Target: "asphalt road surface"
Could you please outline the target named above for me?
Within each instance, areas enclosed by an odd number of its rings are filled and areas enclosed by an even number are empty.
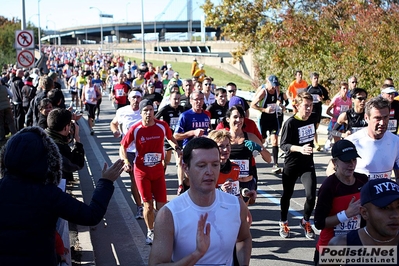
[[[304,188],[298,180],[291,203],[291,207],[289,215],[289,223],[291,230],[291,237],[287,239],[280,238],[278,223],[280,216],[279,202],[282,192],[281,177],[270,173],[272,165],[263,162],[259,155],[256,159],[258,167],[259,180],[257,202],[249,208],[253,217],[253,223],[251,227],[253,242],[251,265],[313,265],[313,257],[316,241],[305,238],[302,230],[299,226],[304,202]],[[145,245],[146,226],[143,220],[135,220],[136,207],[130,192],[130,177],[124,172],[120,178],[115,183],[115,191],[103,221],[95,227],[79,227],[78,241],[82,249],[82,264],[103,266],[116,265],[128,265],[139,266],[148,264],[148,258],[151,246]],[[109,127],[110,122],[114,116],[115,111],[107,97],[104,97],[101,107],[100,122],[96,123],[94,136],[90,136],[86,118],[79,120],[81,139],[86,152],[86,166],[75,175],[80,180],[74,185],[73,192],[75,196],[89,202],[95,185],[95,181],[99,179],[104,162],[109,164],[119,158],[118,153],[120,139],[114,138]],[[174,199],[176,193],[177,185],[176,167],[173,158],[166,172],[166,177],[168,200]],[[328,153],[315,151],[314,157],[319,187],[325,177],[325,169],[330,157]],[[325,129],[319,129],[320,144],[325,142]]]

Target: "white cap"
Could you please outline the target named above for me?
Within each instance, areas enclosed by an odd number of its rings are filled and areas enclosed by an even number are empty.
[[[134,98],[132,97],[136,96],[142,97],[142,94],[138,91],[134,91],[134,90],[130,92],[128,96],[130,98]]]
[[[384,89],[380,92],[388,94],[393,93],[397,92],[396,91],[394,87],[388,87]]]

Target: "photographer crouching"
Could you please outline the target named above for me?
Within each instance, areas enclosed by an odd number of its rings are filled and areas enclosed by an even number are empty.
[[[56,144],[62,156],[62,178],[66,179],[67,183],[73,181],[73,172],[77,171],[83,168],[84,164],[84,158],[85,154],[83,145],[80,141],[79,130],[79,125],[73,120],[72,114],[69,110],[56,108],[48,114],[46,131],[50,138],[52,138]],[[71,148],[70,143],[74,145]]]

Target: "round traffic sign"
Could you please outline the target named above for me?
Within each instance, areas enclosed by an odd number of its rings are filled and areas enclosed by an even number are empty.
[[[35,58],[33,54],[34,53],[29,50],[21,50],[23,51],[19,51],[17,57],[17,61],[20,66],[25,67],[27,68],[32,66],[34,62]]]
[[[22,31],[18,33],[17,38],[16,38],[19,45],[23,48],[27,48],[31,46],[33,41],[33,37],[31,33],[28,31]]]

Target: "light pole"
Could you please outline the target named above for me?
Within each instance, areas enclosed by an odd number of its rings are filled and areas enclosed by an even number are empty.
[[[126,24],[128,21],[128,5],[130,5],[130,3],[129,1],[126,5]]]
[[[99,38],[101,38],[100,42],[101,46],[101,52],[103,49],[103,32],[102,17],[102,12],[99,8],[95,7],[90,7],[90,9],[97,9],[99,11],[100,23],[101,33],[101,37]]]
[[[55,46],[57,42],[56,40],[56,36],[55,38],[56,34],[56,23],[54,21],[50,20],[47,19],[46,24],[47,26],[46,27],[48,30],[48,22],[52,22],[54,25],[53,33],[54,37],[54,44]]]
[[[145,51],[144,34],[144,13],[143,0],[141,0],[141,26],[142,42],[142,61],[145,62]]]
[[[157,52],[159,55],[159,34],[157,34],[156,27],[156,23],[159,18],[166,13],[164,12],[161,13],[154,17],[154,33],[157,40]]]
[[[42,0],[38,0],[38,34],[39,50],[40,56],[41,54],[41,33],[40,18],[40,1]]]

